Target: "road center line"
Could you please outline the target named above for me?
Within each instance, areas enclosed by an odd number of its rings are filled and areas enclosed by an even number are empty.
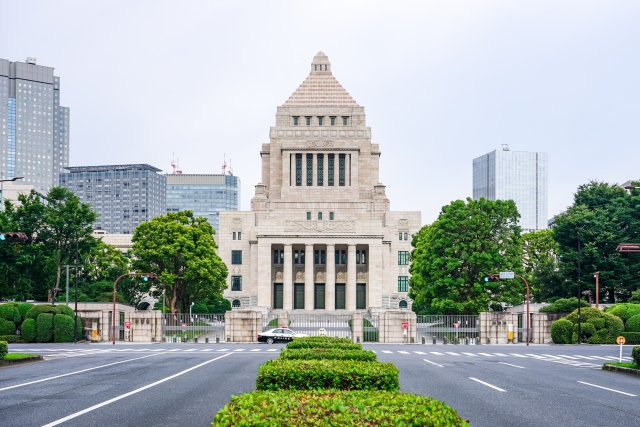
[[[443,365],[438,364],[434,362],[433,362],[426,359],[422,359],[426,362],[439,367],[443,367]]]
[[[497,362],[497,363],[505,365],[514,367],[524,369],[524,367],[520,366],[507,363],[503,362]]]
[[[579,383],[602,389],[622,394],[629,396],[636,397],[636,395],[628,393],[613,389],[608,388],[601,386],[596,385],[585,382],[580,381],[576,381]]]
[[[55,376],[33,381],[21,384],[11,386],[3,388],[0,388],[0,391],[2,391],[24,386],[37,383],[68,376],[97,369],[115,365],[150,357],[162,354],[164,353],[156,353],[154,354],[125,360],[111,363],[95,367],[89,368],[82,370],[60,375]]]
[[[52,427],[60,424],[94,410],[130,396],[165,382],[189,372],[212,362],[230,355],[231,353],[226,354],[218,357],[192,367],[178,373],[132,391],[111,399],[65,417],[43,426],[44,427]]]
[[[482,384],[486,386],[490,387],[494,389],[502,392],[506,392],[507,391],[502,389],[485,382],[472,377],[469,377],[470,379]]]

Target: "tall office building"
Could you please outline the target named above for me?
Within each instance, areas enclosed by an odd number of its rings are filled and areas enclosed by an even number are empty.
[[[67,188],[76,194],[83,202],[91,204],[93,208],[98,214],[98,218],[94,226],[113,234],[132,234],[136,226],[155,217],[166,214],[165,175],[159,174],[161,170],[147,164],[133,164],[127,165],[68,167],[69,173],[60,173],[60,185]]]
[[[23,183],[32,185],[41,192],[58,185],[58,176],[69,163],[69,127],[70,113],[69,108],[60,106],[60,78],[54,75],[54,68],[36,65],[36,58],[28,58],[25,62],[12,62],[0,58],[0,115],[2,124],[0,146],[0,178],[24,177]]]
[[[207,218],[214,229],[218,232],[220,211],[236,211],[240,209],[240,179],[234,175],[211,174],[177,174],[166,174],[166,200],[167,212],[175,212],[187,210],[193,211],[194,215]]]
[[[547,226],[548,176],[548,158],[547,153],[537,152],[511,151],[506,147],[501,150],[496,150],[473,160],[473,199],[478,200],[483,197],[489,200],[514,200],[521,216],[520,225],[524,232],[545,229]]]

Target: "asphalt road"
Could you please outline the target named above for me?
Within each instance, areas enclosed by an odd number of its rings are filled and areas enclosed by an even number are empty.
[[[266,360],[277,357],[281,345],[251,344],[145,344],[119,343],[114,346],[110,344],[78,344],[10,345],[11,352],[36,352],[46,357],[43,362],[0,369],[0,426],[12,426],[209,426],[216,412],[228,402],[231,396],[254,390],[257,367]],[[619,355],[617,346],[583,346],[411,345],[366,345],[377,352],[379,361],[391,361],[400,368],[401,391],[432,396],[449,404],[474,426],[640,426],[640,378],[599,370],[605,359],[614,360]],[[623,355],[628,358],[632,347],[626,346]]]

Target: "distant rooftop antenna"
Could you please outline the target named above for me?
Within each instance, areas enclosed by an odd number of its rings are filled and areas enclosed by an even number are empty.
[[[502,147],[503,151],[510,151],[508,144],[502,144]]]
[[[179,158],[176,162],[175,158],[175,154],[173,152],[172,155],[172,160],[171,165],[173,170],[172,174],[182,174],[182,172],[179,167]]]
[[[225,175],[226,173],[227,164],[226,161],[226,152],[224,155],[224,158],[222,166],[222,175]]]
[[[231,164],[231,160],[230,158],[229,164],[229,168],[228,173],[229,175],[233,175],[233,170]]]

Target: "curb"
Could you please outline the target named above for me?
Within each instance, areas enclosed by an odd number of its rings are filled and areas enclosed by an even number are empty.
[[[604,364],[602,368],[604,370],[623,373],[628,374],[639,376],[640,376],[640,370],[624,367],[612,365]]]
[[[22,359],[6,360],[0,360],[0,367],[30,363],[42,361],[44,360],[42,356],[30,356],[32,357],[20,358]]]

